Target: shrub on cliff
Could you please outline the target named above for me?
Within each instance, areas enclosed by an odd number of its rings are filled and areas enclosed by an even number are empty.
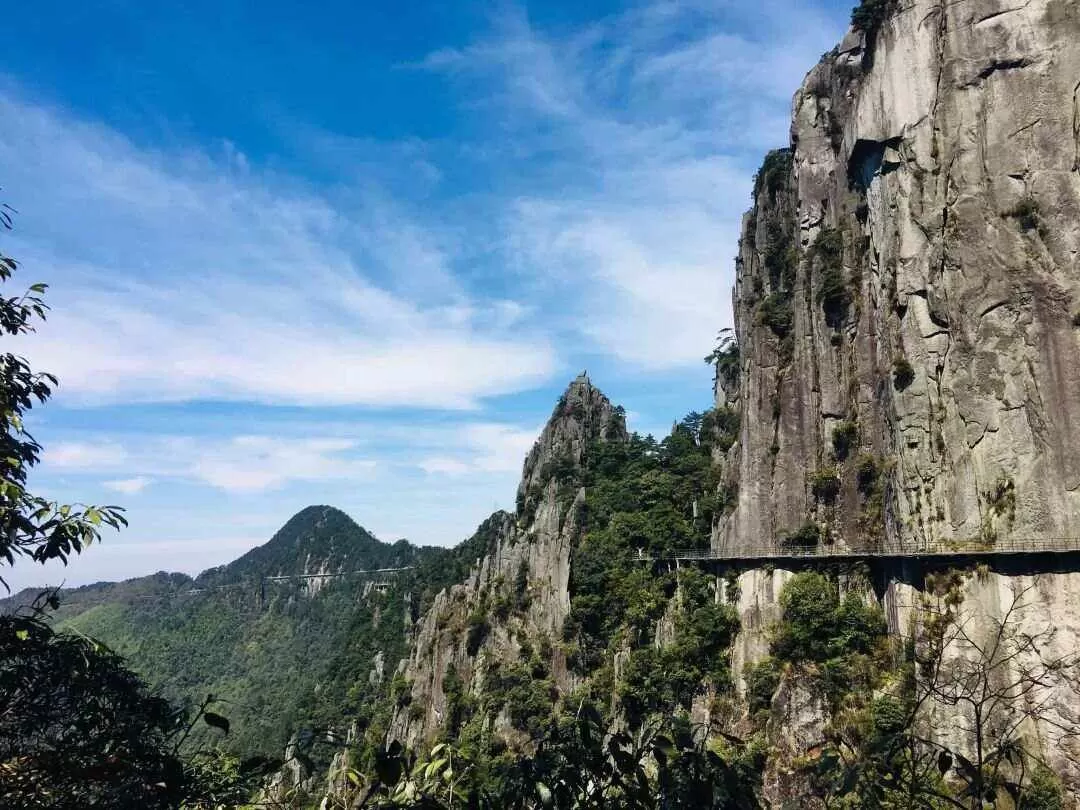
[[[814,472],[810,478],[810,486],[813,497],[820,502],[830,504],[836,500],[841,488],[840,476],[835,468],[827,467]]]
[[[785,586],[780,597],[782,616],[771,647],[772,652],[778,659],[794,662],[824,662],[857,654],[869,653],[885,632],[884,618],[879,608],[866,604],[856,593],[850,593],[841,600],[838,584],[823,574],[814,572],[796,574]]]
[[[861,0],[860,4],[852,11],[851,22],[852,27],[856,30],[865,32],[872,39],[883,24],[899,7],[898,0]]]
[[[766,156],[760,169],[755,177],[755,192],[766,191],[769,197],[774,199],[778,192],[787,186],[793,164],[793,154],[791,149],[784,148],[770,151]]]

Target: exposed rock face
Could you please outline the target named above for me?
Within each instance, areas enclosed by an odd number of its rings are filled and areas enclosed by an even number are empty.
[[[717,546],[769,544],[812,519],[827,527],[834,541],[863,546],[873,543],[1080,536],[1080,328],[1080,26],[1080,11],[1071,0],[976,0],[960,3],[913,0],[886,21],[873,43],[854,31],[809,74],[793,101],[792,150],[772,156],[759,177],[754,208],[744,220],[734,298],[742,365],[737,403],[742,415],[742,444],[727,455],[740,483],[738,508],[714,533]],[[834,467],[841,484],[833,506],[815,497],[809,476]],[[862,456],[877,463],[881,478],[860,488],[857,470]],[[845,454],[834,449],[834,430],[846,426],[853,441]],[[730,386],[717,401],[730,400]]]
[[[596,440],[627,441],[624,416],[584,375],[571,382],[526,460],[518,493],[518,515],[498,513],[490,519],[494,536],[491,553],[478,560],[468,581],[440,593],[414,629],[411,654],[402,671],[412,684],[411,706],[423,707],[423,712],[398,710],[392,723],[391,736],[413,746],[432,737],[447,720],[444,681],[453,669],[471,693],[480,693],[487,662],[511,663],[519,659],[523,641],[535,645],[542,639],[558,640],[570,608],[569,586],[571,549],[578,534],[577,510],[585,494],[573,481],[589,444]],[[565,694],[574,684],[561,649],[551,643],[551,673],[558,688]]]
[[[818,525],[825,541],[862,549],[887,544],[915,549],[924,543],[1080,537],[1080,292],[1080,6],[1068,0],[911,1],[895,10],[872,39],[854,30],[809,73],[794,99],[790,149],[770,154],[757,178],[754,205],[743,221],[734,303],[739,351],[738,380],[717,376],[716,404],[739,411],[741,440],[718,460],[738,486],[738,505],[714,527],[713,546],[720,549],[773,547],[809,522]],[[779,760],[812,753],[825,709],[787,678],[775,698],[769,737],[781,754],[771,763],[765,792],[776,807],[798,794]],[[778,591],[792,573],[768,569],[741,573],[737,603],[744,628],[733,652],[735,674],[767,652],[767,627],[779,618]],[[1045,573],[1027,594],[1032,622],[1052,617],[1058,629],[1045,653],[1052,658],[1076,647],[1077,573]],[[1054,726],[1076,727],[1075,699],[1060,683],[1048,688],[1051,722],[1031,730],[1052,765],[1075,787],[1080,783],[1080,753]],[[975,613],[974,631],[987,631],[1031,578],[990,574],[966,583],[963,603]],[[883,602],[893,632],[911,633],[919,590],[894,581]],[[957,717],[939,709],[936,725],[945,736],[955,730]]]
[[[990,648],[1006,614],[1010,632],[1039,639],[1037,656],[1027,650],[1008,665],[994,670],[990,679],[998,688],[1021,679],[1021,672],[1040,672],[1044,663],[1073,659],[1080,644],[1080,573],[1055,571],[1029,575],[1010,575],[988,572],[966,578],[960,591],[964,630],[985,650]],[[806,806],[817,807],[814,799],[806,804],[804,776],[791,765],[811,759],[824,742],[830,714],[818,680],[796,669],[785,673],[774,697],[766,730],[771,750],[763,785],[764,795],[771,807],[785,807],[800,796]],[[1080,793],[1080,742],[1074,732],[1080,725],[1080,707],[1074,673],[1050,672],[1036,688],[1012,691],[1026,693],[1019,704],[1036,710],[1043,722],[1024,721],[1022,728],[1028,742],[1065,781],[1074,808]],[[745,662],[760,660],[768,651],[768,628],[782,618],[777,598],[782,587],[794,574],[793,570],[746,570],[738,579],[739,597],[737,603],[743,628],[733,651],[735,673],[742,673]],[[911,639],[924,615],[918,610],[926,591],[921,587],[894,578],[881,598],[891,634]],[[925,719],[927,736],[972,758],[971,721],[963,707],[930,703]],[[960,655],[972,656],[953,647],[945,656],[946,667]],[[1021,714],[994,708],[1017,720]],[[738,688],[742,694],[746,685],[740,681]]]

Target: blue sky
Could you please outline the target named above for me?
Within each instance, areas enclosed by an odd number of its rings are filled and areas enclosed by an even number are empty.
[[[21,282],[50,282],[51,320],[17,349],[62,379],[58,395],[32,422],[46,453],[33,484],[52,498],[127,506],[131,525],[62,569],[21,564],[5,574],[13,587],[63,579],[70,584],[221,564],[264,541],[293,513],[311,502],[338,505],[382,539],[446,545],[463,540],[494,507],[511,508],[522,460],[564,386],[583,368],[643,432],[664,432],[682,413],[709,407],[711,374],[701,360],[729,318],[738,219],[749,203],[751,177],[765,150],[786,142],[791,95],[807,69],[843,35],[849,3],[777,2],[414,3],[184,2],[41,0],[8,8],[0,35],[0,187],[20,217],[3,247],[22,262]]]

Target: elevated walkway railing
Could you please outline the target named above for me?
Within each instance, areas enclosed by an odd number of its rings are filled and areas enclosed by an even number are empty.
[[[414,566],[403,566],[405,567],[366,569],[337,572],[272,576],[262,577],[263,580],[272,582],[316,579],[337,578],[355,575],[378,574],[385,574],[413,570]]]
[[[882,558],[915,558],[986,557],[990,556],[1080,552],[1080,537],[1068,538],[1003,538],[995,541],[977,540],[956,540],[882,545],[875,548],[856,549],[837,544],[822,544],[807,546],[777,544],[756,546],[714,549],[681,549],[658,555],[640,554],[640,559],[656,561],[730,561],[851,560]]]

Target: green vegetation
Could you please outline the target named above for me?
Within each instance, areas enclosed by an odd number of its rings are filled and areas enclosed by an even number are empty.
[[[781,545],[786,548],[811,548],[818,545],[822,540],[822,530],[817,524],[811,521],[807,521],[796,531],[782,535],[780,539]]]
[[[884,532],[884,513],[885,495],[882,477],[882,462],[878,457],[869,454],[860,456],[856,463],[856,487],[862,499],[861,510],[858,520],[859,530],[864,539],[871,541],[880,539]]]
[[[722,691],[731,689],[732,683],[727,652],[739,627],[737,615],[732,605],[715,603],[712,578],[691,567],[680,572],[678,607],[675,622],[675,638],[672,644],[659,650],[652,646],[640,647],[630,653],[618,691],[621,703],[632,725],[637,726],[652,714],[668,712],[673,708],[688,709],[693,698],[707,684]]]
[[[738,343],[731,329],[725,329],[719,333],[717,346],[703,359],[706,363],[714,366],[719,380],[731,389],[738,385],[740,370],[740,355]]]
[[[831,328],[839,329],[847,317],[848,310],[852,301],[852,295],[843,268],[843,240],[841,231],[830,228],[821,230],[811,247],[809,257],[816,269],[817,279],[817,298],[825,315],[826,322]]]
[[[327,507],[311,507],[298,513],[266,544],[229,565],[209,571],[197,579],[162,574],[122,583],[92,586],[62,593],[56,626],[102,639],[134,662],[141,677],[177,704],[194,707],[208,691],[228,702],[232,733],[219,744],[234,756],[279,755],[293,734],[309,729],[340,729],[355,720],[373,740],[385,733],[393,707],[410,705],[409,691],[399,678],[390,685],[371,679],[379,656],[387,668],[407,654],[406,619],[416,621],[440,589],[464,580],[477,559],[494,550],[503,531],[513,523],[512,515],[496,513],[455,550],[420,549],[406,543],[382,544],[340,511]],[[387,590],[363,592],[370,576],[359,575],[327,580],[314,590],[298,578],[272,582],[263,576],[300,573],[304,563],[317,570],[385,568],[413,565],[415,569],[387,576]],[[491,616],[528,607],[527,571],[519,571],[506,594],[506,606],[490,603]],[[480,611],[467,617],[461,628],[467,645],[478,650],[493,618]],[[187,744],[200,745],[211,739],[212,729],[196,728]]]
[[[883,656],[887,649],[879,645],[880,666],[863,671],[868,677],[832,686],[841,696],[830,728],[828,744],[804,766],[816,794],[828,807],[919,807],[923,808],[1062,807],[1064,796],[1060,783],[1031,750],[1020,729],[1043,710],[1025,698],[1039,685],[1064,674],[1059,684],[1073,694],[1079,690],[1071,675],[1078,662],[1075,654],[1049,660],[1044,652],[1053,625],[1025,619],[1025,596],[1035,585],[1020,591],[985,633],[970,634],[970,614],[964,610],[963,584],[970,574],[954,571],[928,578],[919,603],[915,634],[904,656],[889,665]],[[965,718],[944,741],[927,739],[921,719],[929,705],[954,707]],[[828,638],[834,631],[818,633],[816,628],[829,623],[818,619],[816,612],[801,622],[819,638]],[[823,594],[824,588],[813,586],[804,594],[811,603]],[[1023,659],[1026,664],[1016,668],[1013,662]]]
[[[713,518],[726,504],[730,492],[721,486],[711,462],[712,447],[725,433],[712,428],[731,421],[721,414],[711,417],[692,414],[661,442],[634,434],[627,442],[597,442],[589,450],[582,538],[573,555],[571,578],[571,615],[564,633],[566,641],[577,645],[575,664],[584,672],[598,667],[617,637],[630,636],[645,646],[676,587],[673,575],[658,575],[638,559],[638,553],[655,554],[682,548],[703,548],[708,544]]]
[[[1016,491],[1014,481],[1009,477],[1000,477],[995,484],[994,488],[983,495],[986,502],[996,516],[1006,516],[1011,524],[1015,516],[1016,502]]]
[[[289,520],[269,542],[226,566],[210,570],[194,580],[173,581],[163,575],[114,585],[72,590],[61,595],[58,627],[100,638],[136,664],[139,674],[171,700],[191,706],[209,691],[229,702],[232,733],[222,744],[236,756],[279,755],[293,733],[306,728],[337,727],[351,719],[378,724],[389,720],[379,703],[385,687],[367,680],[378,654],[387,662],[395,662],[406,653],[405,622],[407,609],[417,617],[441,587],[465,577],[477,554],[494,543],[499,520],[493,518],[454,553],[399,544],[382,544],[337,509],[310,506]],[[299,578],[273,582],[263,577],[299,574],[305,564],[316,570],[350,570],[417,565],[416,570],[388,576],[389,590],[357,598],[369,577],[361,575],[328,580],[312,591]],[[206,732],[194,734],[194,742],[204,742]],[[410,608],[404,600],[407,592],[414,597]]]
[[[856,467],[856,482],[858,491],[864,495],[870,494],[875,488],[880,476],[880,465],[878,460],[875,456],[869,455],[862,455],[858,460]]]
[[[770,199],[775,199],[776,195],[788,185],[793,165],[793,153],[791,149],[784,148],[770,151],[766,156],[761,167],[755,177],[755,196],[760,195],[762,191],[766,192]]]
[[[872,43],[879,29],[899,7],[899,0],[861,0],[860,4],[852,11],[851,24],[855,30],[866,32],[868,38]]]
[[[1065,810],[1065,792],[1060,780],[1049,768],[1040,763],[1036,768],[1030,782],[1023,791],[1020,806],[1022,810]]]
[[[786,294],[779,292],[773,292],[764,298],[758,306],[757,315],[757,320],[759,324],[766,326],[778,337],[782,339],[788,337],[793,325],[793,311],[790,299]]]
[[[840,423],[832,430],[832,443],[837,461],[842,461],[846,460],[852,449],[857,445],[859,438],[858,426],[856,422],[848,420]]]
[[[763,257],[763,261],[772,289],[790,291],[794,286],[798,256],[791,230],[787,223],[777,220],[770,220],[766,230],[766,244]]]
[[[981,538],[984,543],[993,544],[998,538],[998,528],[997,519],[1004,517],[1007,525],[1011,527],[1015,520],[1016,504],[1016,489],[1013,480],[1008,477],[1000,477],[992,489],[983,493],[983,498],[988,508],[983,514],[981,529]]]
[[[817,295],[826,319],[827,325],[834,329],[839,329],[846,318],[852,300],[852,296],[842,268],[835,266],[826,266],[821,269],[818,279]]]
[[[827,504],[833,503],[839,494],[841,487],[841,481],[838,471],[832,467],[825,467],[814,472],[810,477],[810,485],[811,493],[817,501]]]
[[[1037,231],[1040,235],[1044,235],[1044,228],[1038,203],[1029,195],[1020,200],[1017,204],[1003,215],[1016,221],[1024,231]]]
[[[908,388],[915,380],[915,371],[913,367],[906,357],[898,356],[893,361],[893,384],[895,389],[902,392]]]
[[[798,260],[798,250],[793,217],[785,205],[764,206],[761,200],[762,191],[768,191],[769,201],[775,203],[777,193],[789,183],[791,168],[791,156],[789,151],[771,152],[762,167],[755,193],[756,199],[755,211],[759,207],[764,218],[765,243],[762,250],[763,278],[758,274],[754,275],[752,300],[756,303],[755,316],[756,324],[768,327],[779,340],[778,353],[782,364],[788,363],[793,355],[794,345],[792,331],[794,316],[794,299]],[[769,284],[766,294],[765,279]]]
[[[772,700],[780,684],[782,673],[782,663],[772,656],[767,656],[756,663],[748,665],[744,674],[746,681],[748,707],[751,715],[755,716],[770,709]]]
[[[196,724],[212,730],[218,737],[229,732],[229,720],[209,709],[210,697],[192,712],[181,711],[149,690],[119,656],[97,642],[82,636],[56,632],[44,619],[44,604],[0,619],[0,692],[4,697],[4,710],[0,715],[0,805],[13,808],[110,807],[164,808],[234,806],[244,801],[274,764],[266,760],[235,761],[212,746],[193,749],[183,746]]]
[[[340,807],[367,807],[376,810],[449,810],[455,807],[488,810],[515,808],[522,810],[575,810],[604,807],[622,810],[656,810],[697,807],[721,810],[754,810],[760,806],[756,791],[762,762],[759,754],[734,739],[722,746],[702,739],[684,718],[668,718],[652,723],[634,734],[619,730],[610,734],[606,719],[588,702],[583,700],[574,714],[555,717],[536,743],[536,756],[516,757],[501,753],[475,752],[467,745],[436,744],[428,757],[418,758],[394,742],[376,758],[370,771],[349,768],[340,776],[345,788]]]
[[[785,586],[780,597],[782,619],[774,634],[769,652],[778,660],[791,663],[810,663],[819,665],[822,673],[833,683],[847,688],[868,662],[862,659],[876,652],[879,644],[887,637],[884,617],[877,605],[869,605],[860,594],[852,592],[841,598],[838,583],[820,572],[808,572],[795,575]]]
[[[735,443],[738,439],[741,424],[739,412],[729,406],[722,406],[706,412],[702,415],[700,427],[700,435],[704,443],[714,446],[722,452],[727,452]]]

